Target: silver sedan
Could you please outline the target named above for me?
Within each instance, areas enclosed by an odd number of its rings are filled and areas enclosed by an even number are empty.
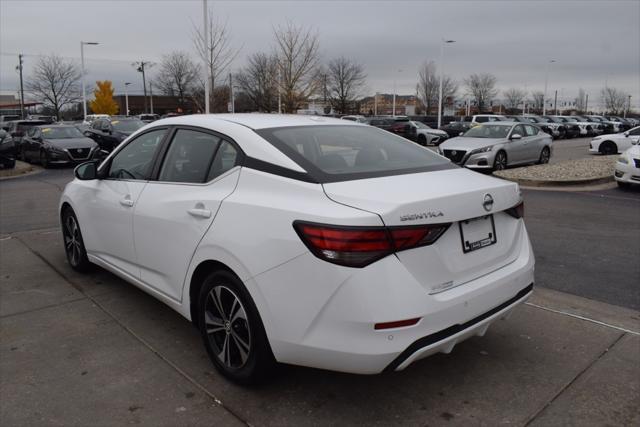
[[[454,163],[468,168],[480,170],[502,170],[513,165],[536,163],[548,163],[553,150],[552,137],[534,125],[510,122],[492,122],[475,126],[462,135],[446,141],[439,146],[438,152],[448,158]]]

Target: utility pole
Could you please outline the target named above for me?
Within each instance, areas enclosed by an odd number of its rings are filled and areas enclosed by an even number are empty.
[[[555,89],[554,104],[555,115],[558,115],[557,104],[557,97],[558,91],[556,90]]]
[[[146,77],[145,73],[147,69],[153,66],[155,64],[148,61],[141,61],[131,64],[135,66],[138,72],[141,72],[142,76],[143,83],[144,103],[144,113],[148,113],[147,102],[147,96]]]
[[[438,116],[437,129],[441,128],[442,111],[443,97],[443,88],[444,66],[444,45],[447,44],[455,43],[455,40],[449,40],[441,39],[441,43],[440,62],[439,66],[440,70],[439,88],[438,109]]]
[[[17,68],[19,72],[20,80],[20,101],[21,119],[25,119],[24,104],[24,98],[23,77],[23,62],[22,58],[23,56],[24,55],[20,54],[18,55],[19,59],[19,64]]]
[[[83,110],[83,120],[86,120],[87,113],[86,98],[86,93],[84,77],[85,76],[84,53],[84,45],[98,45],[98,42],[88,42],[80,41],[81,53],[81,84],[82,88]]]
[[[628,104],[627,108],[624,113],[624,117],[625,119],[627,114],[630,110],[631,106],[631,95],[628,95]]]
[[[153,114],[154,114],[153,99],[152,84],[151,80],[149,84],[150,96],[150,113]]]

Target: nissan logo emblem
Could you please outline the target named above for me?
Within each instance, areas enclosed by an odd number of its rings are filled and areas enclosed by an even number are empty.
[[[457,153],[456,149],[455,151],[454,149],[452,152],[451,150],[451,155],[455,156]]]
[[[491,210],[493,206],[494,201],[491,195],[489,194],[485,194],[483,201],[483,207],[487,212]]]

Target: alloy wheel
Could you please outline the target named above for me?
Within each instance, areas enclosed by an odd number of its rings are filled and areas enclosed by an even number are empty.
[[[550,158],[550,152],[548,148],[546,147],[541,151],[540,162],[542,164],[546,164],[549,162]]]
[[[502,170],[506,169],[507,163],[506,157],[503,152],[499,152],[496,156],[494,163],[494,169],[497,170]]]
[[[82,257],[82,244],[79,227],[75,218],[72,214],[66,218],[64,230],[64,237],[65,249],[67,253],[70,264],[75,267],[79,265]]]
[[[218,360],[227,368],[238,369],[246,364],[251,348],[251,333],[246,310],[237,295],[229,287],[218,285],[213,287],[207,296],[204,308],[204,316],[206,333]]]

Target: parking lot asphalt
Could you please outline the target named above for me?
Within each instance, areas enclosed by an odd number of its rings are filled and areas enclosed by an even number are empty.
[[[457,346],[450,355],[437,355],[416,363],[404,371],[374,376],[358,376],[285,366],[272,383],[251,389],[227,383],[213,368],[194,328],[171,309],[102,269],[83,276],[70,269],[65,260],[56,212],[60,191],[73,174],[67,168],[0,182],[0,424],[5,425],[236,425],[392,425],[639,425],[640,417],[640,318],[638,299],[638,247],[640,194],[616,189],[582,193],[525,191],[526,221],[537,256],[537,288],[528,304],[518,308],[508,320],[495,323],[484,337],[475,337]]]

